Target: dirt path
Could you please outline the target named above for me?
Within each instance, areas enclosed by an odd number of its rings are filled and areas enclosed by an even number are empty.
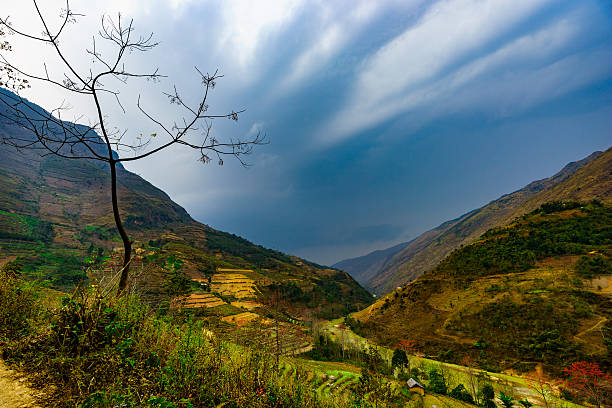
[[[19,376],[17,373],[9,369],[0,359],[0,407],[5,408],[40,408],[40,405],[36,404],[35,399],[37,392],[28,387],[24,378]]]
[[[574,336],[576,339],[584,343],[588,342],[581,337],[589,332],[590,332],[600,328],[603,324],[607,322],[609,320],[605,317],[602,317],[596,324],[591,327],[584,330]],[[591,345],[594,346],[598,349],[603,352],[606,352],[606,348],[599,345],[593,344]]]

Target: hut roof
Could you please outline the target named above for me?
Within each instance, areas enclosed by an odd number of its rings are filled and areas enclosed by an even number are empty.
[[[423,389],[424,389],[423,385],[422,385],[418,382],[412,378],[410,378],[407,382],[408,387],[410,388],[419,387]]]

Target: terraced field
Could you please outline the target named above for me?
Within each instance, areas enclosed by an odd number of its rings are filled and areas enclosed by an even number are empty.
[[[274,354],[278,353],[284,356],[296,356],[309,351],[312,349],[312,343],[309,336],[302,326],[298,326],[287,322],[278,322],[278,326],[272,319],[262,317],[252,324],[242,326],[240,336],[244,344],[248,346],[266,350]],[[232,318],[238,315],[227,316],[224,320],[231,323]],[[248,315],[246,311],[243,315]]]
[[[248,269],[241,269],[223,268],[217,268],[217,272],[241,272],[252,273],[253,271],[254,270]]]
[[[231,305],[236,307],[239,308],[243,308],[248,310],[251,311],[260,307],[262,307],[262,304],[255,301],[249,300],[244,300],[240,301],[237,301],[231,302]]]
[[[176,300],[177,307],[187,309],[208,308],[212,308],[223,305],[227,304],[226,302],[212,294],[208,293],[194,293],[190,295]]]
[[[543,404],[538,406],[544,406],[540,396],[530,387],[528,381],[523,377],[501,373],[490,372],[476,368],[473,372],[486,374],[497,394],[501,391],[507,393],[511,392],[518,399],[527,399],[536,404]],[[412,366],[427,371],[432,368],[436,368],[440,371],[447,373],[453,385],[461,383],[465,385],[469,383],[468,367],[438,361],[416,356],[409,356]],[[357,345],[361,348],[366,348],[376,344],[354,333],[343,323],[344,318],[328,321],[321,329],[336,339],[343,338],[345,342]],[[425,408],[436,406],[471,406],[444,396],[427,394],[424,404]],[[562,406],[568,408],[579,408],[583,406],[552,396],[553,406]],[[393,353],[392,349],[376,345],[379,352],[386,360],[390,361]],[[343,363],[331,363],[325,363],[333,367]]]
[[[234,315],[226,316],[221,319],[222,321],[235,324],[240,327],[248,324],[260,318],[260,315],[250,312],[239,313]]]
[[[237,273],[217,273],[212,276],[211,285],[211,290],[225,296],[230,296],[239,299],[247,299],[256,297],[258,291],[254,281],[243,274]]]
[[[327,398],[344,394],[348,395],[352,392],[351,387],[358,383],[359,379],[359,368],[345,363],[332,363],[298,359],[285,359],[280,363],[280,368],[284,376],[288,377],[295,376],[296,370],[302,370],[308,372],[306,381],[310,386],[311,390],[315,391],[320,398]]]
[[[312,346],[311,342],[307,335],[304,332],[302,328],[289,323],[281,322],[278,329],[280,351],[281,355],[292,356],[301,354],[311,350]],[[264,340],[263,344],[275,350],[276,346],[276,328],[271,325],[268,329],[269,336]]]

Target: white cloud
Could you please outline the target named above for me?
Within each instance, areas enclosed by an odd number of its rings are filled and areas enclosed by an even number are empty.
[[[389,118],[405,107],[418,103],[419,98],[432,98],[431,91],[422,88],[463,58],[469,58],[470,54],[479,52],[493,41],[507,33],[520,22],[531,16],[543,7],[547,0],[448,0],[434,4],[418,22],[366,59],[358,75],[354,91],[349,95],[347,105],[330,123],[325,134],[329,139],[337,140]]]
[[[542,102],[556,98],[582,88],[602,79],[612,77],[612,50],[603,48],[594,50],[588,50],[564,57],[547,65],[537,69],[521,72],[511,72],[506,74],[502,80],[482,83],[477,89],[459,96],[458,100],[473,108],[491,110],[499,116],[508,116],[531,108]],[[455,104],[453,111],[461,108]]]
[[[225,0],[223,4],[222,14],[223,22],[223,28],[217,44],[218,48],[231,53],[234,61],[240,66],[241,70],[245,72],[250,69],[254,69],[254,61],[267,40],[278,32],[295,18],[303,4],[304,0],[289,0],[285,1],[267,0],[254,1],[248,0]]]
[[[291,64],[290,71],[286,77],[282,79],[277,89],[277,93],[284,93],[303,82],[306,78],[322,68],[363,30],[367,27],[368,23],[372,22],[388,4],[382,1],[376,2],[365,0],[350,5],[350,12],[346,12],[344,7],[338,7],[333,10],[329,7],[321,7],[320,19],[324,20],[317,23],[321,25],[319,34],[310,39],[310,45],[303,50],[294,60]]]

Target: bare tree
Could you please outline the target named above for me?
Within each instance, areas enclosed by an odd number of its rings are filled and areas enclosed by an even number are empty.
[[[467,375],[468,379],[468,385],[470,389],[473,399],[478,404],[478,387],[477,374],[475,370],[475,365],[476,365],[474,361],[470,355],[466,355],[466,357],[460,363],[466,368],[465,371]]]
[[[18,92],[30,87],[28,80],[17,75],[15,71],[9,67],[2,64],[0,64],[0,87],[2,87]],[[12,51],[12,47],[10,43],[5,37],[9,34],[3,25],[0,25],[0,52],[6,53]]]
[[[549,408],[554,390],[554,386],[553,382],[548,379],[545,375],[542,369],[541,365],[536,366],[535,375],[530,375],[526,377],[526,383],[529,388],[537,393],[543,402],[545,407]]]
[[[94,106],[96,115],[86,127],[62,120],[62,115],[69,107],[63,104],[48,112],[37,109],[17,94],[0,93],[0,115],[6,120],[29,131],[33,137],[2,135],[0,141],[20,149],[38,149],[42,156],[53,155],[68,159],[79,159],[100,161],[108,164],[110,173],[112,205],[114,221],[123,243],[124,254],[118,293],[122,293],[126,288],[131,259],[131,240],[122,223],[117,194],[117,164],[144,159],[173,145],[181,146],[196,150],[202,163],[216,162],[221,165],[225,156],[232,156],[245,166],[244,156],[251,153],[253,146],[267,143],[265,137],[258,133],[246,140],[236,139],[220,140],[211,135],[212,120],[224,118],[236,121],[243,110],[220,114],[209,113],[208,97],[221,75],[204,73],[196,67],[195,72],[201,81],[201,95],[197,104],[190,104],[181,96],[176,86],[163,94],[180,112],[172,123],[168,123],[145,107],[139,94],[133,107],[149,124],[159,130],[147,136],[129,136],[128,130],[111,125],[108,118],[108,108],[102,97],[108,97],[126,113],[126,105],[122,102],[120,90],[131,80],[143,80],[155,83],[165,77],[155,69],[148,72],[137,72],[126,67],[127,55],[150,51],[158,45],[152,35],[136,35],[132,20],[126,23],[120,15],[115,19],[102,15],[100,31],[93,38],[91,47],[84,51],[92,62],[88,69],[78,71],[76,61],[70,60],[60,45],[60,39],[65,35],[66,27],[82,16],[71,9],[68,0],[60,15],[61,21],[57,30],[52,30],[37,1],[32,2],[43,28],[41,35],[31,34],[13,26],[9,18],[0,18],[0,30],[33,42],[50,45],[64,72],[52,76],[45,60],[39,74],[13,64],[6,55],[11,46],[5,42],[0,50],[0,63],[7,78],[22,78],[26,85],[35,80],[50,84],[69,94],[84,95]],[[103,43],[110,53],[101,51],[98,42]]]

